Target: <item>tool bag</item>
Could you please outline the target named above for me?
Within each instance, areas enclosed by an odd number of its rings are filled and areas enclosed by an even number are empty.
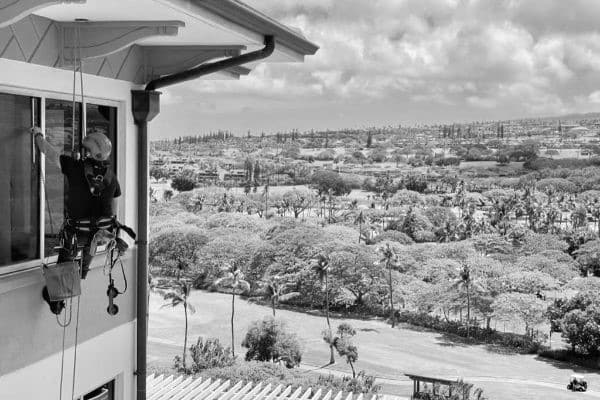
[[[68,261],[50,265],[43,265],[43,273],[48,291],[49,297],[51,301],[59,301],[81,295],[81,290],[79,266],[76,261]]]

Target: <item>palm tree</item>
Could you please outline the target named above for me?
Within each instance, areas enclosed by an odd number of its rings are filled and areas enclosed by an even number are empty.
[[[363,214],[363,211],[360,211],[359,215],[356,218],[354,222],[355,224],[359,224],[359,231],[358,242],[359,244],[361,240],[362,228],[362,224],[364,224],[366,220]]]
[[[394,286],[392,278],[392,267],[396,262],[396,253],[389,243],[386,243],[386,246],[379,249],[383,257],[379,262],[385,262],[385,265],[388,271],[388,286],[390,294],[390,318],[392,321],[392,328],[396,326],[396,318],[394,314]]]
[[[392,271],[392,267],[395,262],[396,258],[396,254],[393,248],[387,243],[385,248],[382,248],[381,251],[383,257],[380,262],[385,262],[388,273],[389,296],[390,300],[390,316],[392,327],[393,329],[395,326],[395,317],[393,299],[393,288]]]
[[[269,218],[268,217],[267,215],[268,213],[268,203],[269,191],[270,179],[270,175],[267,175],[267,180],[264,186],[263,194],[265,199],[265,219]]]
[[[326,318],[328,329],[327,333],[328,333],[330,339],[332,336],[331,325],[329,315],[329,260],[326,256],[322,255],[318,255],[316,261],[313,266],[313,270],[321,282],[325,282],[325,296],[326,300],[325,304]],[[334,352],[334,348],[332,343],[329,343],[330,349],[330,364],[335,364]]]
[[[471,321],[470,316],[471,294],[471,289],[480,290],[484,290],[478,282],[476,282],[472,274],[468,265],[463,265],[462,269],[459,272],[459,276],[451,287],[461,290],[464,289],[467,297],[467,338],[469,337],[470,331],[470,323]]]
[[[231,344],[233,358],[235,357],[234,334],[235,298],[236,293],[242,293],[250,290],[250,285],[244,278],[244,273],[236,265],[232,265],[225,263],[222,269],[225,274],[225,276],[215,281],[214,285],[230,289],[232,294],[231,323]]]
[[[301,295],[299,292],[286,292],[291,288],[289,284],[282,283],[281,278],[277,277],[270,277],[267,281],[263,283],[263,296],[269,299],[271,303],[273,317],[277,316],[276,315],[276,307],[280,301],[285,301],[290,300]]]
[[[169,301],[161,307],[170,307],[174,308],[181,304],[184,308],[185,322],[185,327],[184,344],[182,358],[183,369],[186,370],[186,354],[187,348],[188,326],[188,313],[193,314],[196,312],[195,308],[189,301],[189,297],[191,293],[191,283],[181,280],[171,282],[171,290],[162,293],[164,300]]]

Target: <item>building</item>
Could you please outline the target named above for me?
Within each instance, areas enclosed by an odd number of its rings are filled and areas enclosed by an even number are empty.
[[[0,197],[0,206],[4,213],[0,228],[0,398],[9,400],[48,399],[98,399],[113,400],[146,399],[147,274],[148,164],[148,123],[159,111],[159,88],[210,74],[211,78],[239,78],[261,61],[302,61],[304,56],[314,54],[318,48],[295,30],[290,29],[236,0],[0,0],[0,179],[5,189]],[[29,128],[34,125],[42,127],[48,139],[66,151],[78,150],[83,136],[95,130],[106,134],[113,142],[112,165],[121,184],[123,194],[119,199],[118,219],[138,232],[137,242],[129,241],[130,249],[123,259],[128,291],[114,299],[120,310],[116,315],[108,315],[107,278],[103,273],[103,256],[96,257],[86,280],[82,281],[82,296],[74,300],[71,324],[63,329],[40,296],[44,281],[40,265],[56,261],[53,250],[64,215],[64,180],[60,171],[35,150]],[[115,273],[115,285],[124,290],[124,279]]]

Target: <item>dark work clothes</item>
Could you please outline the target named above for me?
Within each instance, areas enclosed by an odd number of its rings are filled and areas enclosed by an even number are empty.
[[[104,179],[105,187],[100,191],[99,196],[93,196],[90,190],[90,186],[85,175],[86,171],[84,160],[76,160],[69,156],[61,155],[60,160],[61,170],[67,179],[68,190],[66,196],[66,213],[69,219],[75,220],[80,219],[94,219],[102,217],[110,217],[114,215],[112,207],[112,200],[121,195],[121,189],[116,177],[110,168]],[[82,248],[82,280],[86,277],[92,258],[90,254],[90,245],[95,231],[89,232],[83,232],[67,228],[69,234],[77,236],[78,247]],[[59,251],[58,262],[70,261],[75,259],[77,250],[63,248]],[[99,174],[102,169],[94,170],[94,175]]]
[[[101,192],[99,196],[93,196],[90,191],[90,187],[85,176],[84,160],[76,160],[71,157],[61,154],[60,159],[61,171],[67,177],[68,187],[66,209],[69,218],[73,219],[88,218],[98,218],[104,216],[111,216],[115,213],[112,208],[112,199],[121,196],[121,190],[117,179],[110,168],[105,180],[106,186]]]

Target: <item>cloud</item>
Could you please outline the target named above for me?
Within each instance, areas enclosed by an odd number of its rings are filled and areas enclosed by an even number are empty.
[[[356,115],[355,109],[364,109],[366,121],[368,108],[388,111],[376,116],[390,120],[397,116],[390,104],[402,105],[403,110],[435,109],[437,117],[452,121],[459,109],[461,117],[478,119],[480,114],[499,118],[549,114],[591,109],[599,104],[600,74],[600,0],[546,0],[542,2],[530,0],[298,0],[245,0],[249,5],[286,24],[300,29],[311,40],[320,46],[318,53],[300,64],[259,64],[251,74],[236,81],[199,81],[191,83],[192,92],[211,97],[213,110],[233,109],[249,113],[277,110],[291,118],[307,109],[322,109],[324,121],[332,104],[353,106],[347,115]],[[175,103],[182,100],[176,95],[166,102]]]

